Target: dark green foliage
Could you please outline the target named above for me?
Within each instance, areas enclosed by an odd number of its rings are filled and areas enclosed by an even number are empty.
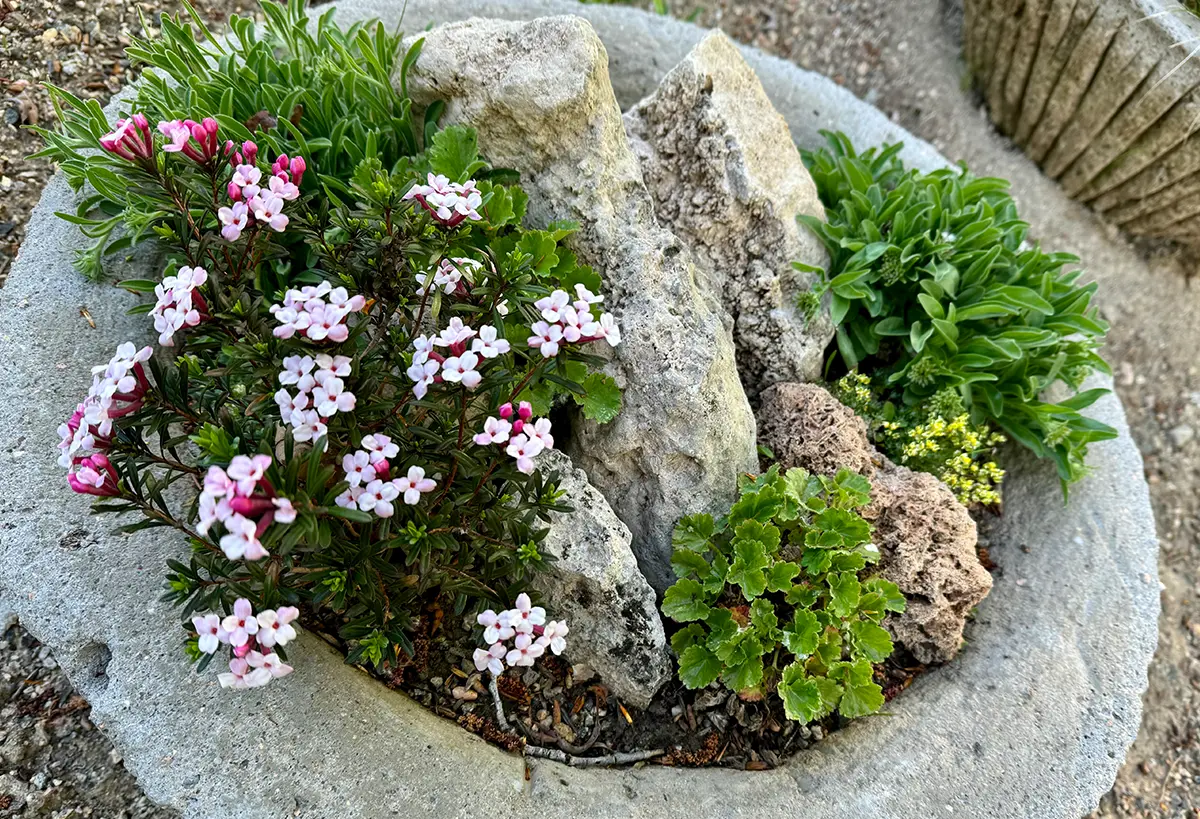
[[[869,501],[870,485],[863,477],[844,470],[832,479],[812,476],[800,468],[782,474],[774,466],[764,476],[742,479],[741,496],[726,516],[694,515],[681,519],[675,530],[672,563],[679,580],[665,592],[663,614],[686,625],[671,638],[679,659],[680,680],[689,688],[702,688],[717,680],[741,695],[750,697],[777,693],[789,718],[808,722],[837,712],[850,718],[874,712],[884,703],[881,689],[873,680],[872,666],[892,654],[892,640],[880,623],[887,613],[904,611],[905,601],[894,583],[867,574],[866,567],[878,560],[879,550],[870,543],[871,527],[856,511]]]
[[[827,209],[828,223],[802,216],[801,220],[820,237],[832,257],[823,287],[832,293],[832,316],[837,328],[837,350],[844,367],[875,374],[888,385],[887,399],[915,407],[948,387],[958,392],[973,423],[989,422],[1040,457],[1053,458],[1064,486],[1083,477],[1088,443],[1114,438],[1115,430],[1082,414],[1105,390],[1077,391],[1091,371],[1111,372],[1097,352],[1108,326],[1089,303],[1097,285],[1081,285],[1076,256],[1045,252],[1025,241],[1028,226],[1020,220],[1005,180],[975,177],[964,169],[924,173],[906,169],[897,157],[900,144],[857,153],[843,134],[826,134],[830,148],[803,154]],[[1056,403],[1044,402],[1042,394],[1058,381],[1075,394]]]

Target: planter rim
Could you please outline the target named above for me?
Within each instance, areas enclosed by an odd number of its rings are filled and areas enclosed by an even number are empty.
[[[1157,540],[1141,461],[1115,394],[1099,400],[1092,414],[1120,430],[1119,439],[1093,446],[1094,474],[1077,486],[1064,508],[1052,468],[1019,456],[1011,466],[1005,515],[989,527],[993,558],[1003,567],[958,659],[924,676],[889,706],[891,714],[858,721],[769,773],[673,769],[588,770],[529,760],[503,753],[343,663],[341,655],[310,634],[294,650],[296,671],[285,684],[232,695],[218,689],[214,674],[194,675],[178,655],[177,615],[158,599],[165,558],[185,553],[186,544],[153,531],[120,538],[89,516],[85,498],[69,497],[54,459],[55,429],[83,394],[88,368],[125,338],[150,339],[144,316],[123,315],[137,298],[110,286],[87,284],[69,265],[83,237],[53,212],[73,211],[78,200],[59,173],[52,179],[29,225],[26,242],[0,295],[0,360],[13,362],[2,377],[5,394],[24,398],[0,405],[12,465],[0,474],[0,615],[9,609],[52,650],[151,798],[196,819],[281,817],[472,816],[484,811],[503,817],[918,816],[1061,817],[1075,819],[1098,804],[1138,729],[1146,672],[1158,635]],[[515,19],[570,13],[590,19],[608,50],[615,87],[623,109],[647,94],[706,32],[697,26],[627,8],[575,4],[570,0],[408,0],[404,30],[476,16]],[[905,161],[926,170],[949,164],[935,150],[825,78],[743,46],[742,50],[802,147],[820,145],[819,128],[838,128],[862,145],[903,139]],[[335,19],[399,19],[405,0],[344,0]],[[97,325],[91,331],[77,315],[86,304]]]

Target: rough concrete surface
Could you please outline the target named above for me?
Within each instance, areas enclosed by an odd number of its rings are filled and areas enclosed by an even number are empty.
[[[1200,185],[1200,70],[1194,45],[1200,34],[1200,20],[1174,0],[965,0],[965,57],[976,87],[982,90],[994,122],[1070,194],[1086,202],[1134,235],[1169,238],[1192,243],[1199,241],[1200,197],[1194,195]]]
[[[1,476],[0,595],[54,650],[153,798],[169,803],[190,817],[373,816],[413,813],[432,816],[476,816],[481,805],[500,816],[1027,816],[1075,817],[1096,804],[1136,729],[1158,607],[1153,529],[1138,456],[1115,398],[1098,402],[1093,413],[1122,430],[1121,438],[1095,448],[1096,474],[1078,486],[1068,509],[1055,502],[1056,480],[1044,464],[1012,464],[1008,513],[992,542],[1005,574],[979,612],[969,651],[894,702],[890,718],[864,719],[778,771],[766,774],[662,769],[583,771],[535,762],[528,782],[521,761],[501,754],[343,665],[333,652],[310,638],[300,644],[290,684],[235,698],[220,695],[213,680],[190,676],[172,653],[153,649],[174,628],[172,615],[157,603],[162,560],[183,545],[145,534],[119,540],[102,534],[96,544],[71,552],[56,546],[65,530],[95,526],[80,498],[49,506],[47,491],[61,480],[51,458],[55,427],[77,399],[87,367],[142,322],[121,314],[133,297],[82,283],[68,268],[79,235],[51,215],[76,201],[57,178],[30,225],[30,240],[0,298],[0,354],[15,364],[4,374],[5,393],[26,398],[0,407],[0,426],[12,467]],[[418,2],[408,4],[407,28],[476,12],[522,16],[575,9],[592,17],[608,47],[622,101],[640,100],[702,33],[691,26],[623,10],[541,2],[512,6]],[[816,145],[815,128],[837,125],[862,144],[905,136],[895,125],[823,79],[750,51],[749,60],[802,145]],[[400,4],[342,5],[343,19],[374,14],[395,20]],[[911,140],[905,156],[918,164],[940,164],[931,146]],[[98,323],[93,332],[73,316],[86,303]],[[1127,647],[1115,659],[1110,646]]]

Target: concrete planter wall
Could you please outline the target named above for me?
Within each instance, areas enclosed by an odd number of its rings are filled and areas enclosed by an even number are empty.
[[[1157,543],[1141,462],[1115,396],[1098,402],[1094,413],[1122,433],[1093,451],[1094,475],[1075,488],[1065,509],[1051,468],[1025,459],[1012,463],[1005,516],[992,528],[992,555],[1004,569],[968,635],[970,646],[950,665],[925,676],[890,706],[891,715],[862,720],[770,773],[668,769],[584,770],[530,761],[502,753],[348,666],[321,641],[306,635],[295,650],[297,672],[283,684],[234,696],[219,690],[213,675],[194,676],[177,655],[177,614],[158,602],[164,559],[185,552],[184,543],[159,531],[116,537],[66,490],[54,459],[55,429],[78,399],[88,368],[124,339],[148,337],[144,318],[123,315],[135,298],[108,286],[86,284],[69,266],[82,237],[52,212],[73,210],[76,200],[60,175],[48,187],[0,302],[0,360],[5,361],[0,419],[6,462],[0,477],[0,614],[8,607],[52,649],[150,796],[194,819],[305,817],[603,817],[714,817],[973,816],[1078,818],[1108,789],[1138,726],[1158,616]],[[404,28],[478,15],[522,19],[561,12],[588,16],[606,44],[619,99],[627,106],[644,96],[704,33],[694,26],[632,10],[552,0],[525,3],[409,0]],[[946,164],[936,152],[825,79],[747,48],[746,54],[801,145],[817,145],[819,128],[840,127],[860,145],[904,138],[908,162],[928,168]],[[342,22],[376,15],[394,25],[404,0],[349,0],[339,8]],[[96,318],[93,330],[78,316],[81,304]]]
[[[1200,37],[1200,21],[1173,0],[965,0],[964,54],[972,76],[984,94],[993,121],[1074,198],[1085,202],[1132,234],[1200,244],[1200,54],[1193,54]]]

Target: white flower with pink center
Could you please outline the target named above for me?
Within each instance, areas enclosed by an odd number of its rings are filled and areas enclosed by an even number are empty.
[[[277,232],[285,231],[290,219],[283,213],[284,201],[279,196],[269,193],[265,195],[261,193],[248,200],[247,205],[257,221],[267,225]]]
[[[510,612],[506,611],[498,613],[490,608],[477,615],[477,624],[484,626],[484,641],[490,644],[511,639],[516,633],[509,623]]]
[[[261,687],[269,683],[271,679],[270,669],[258,668],[252,669],[247,659],[234,657],[229,663],[229,672],[223,672],[218,675],[218,681],[221,687],[237,690],[243,690]]]
[[[285,606],[275,610],[265,610],[257,614],[258,631],[256,636],[259,643],[265,647],[271,648],[277,645],[285,645],[297,637],[296,629],[290,624],[299,617],[299,610],[295,607]]]
[[[436,346],[452,347],[465,342],[476,335],[476,331],[469,326],[464,324],[461,318],[456,316],[451,319],[446,328],[431,342]]]
[[[379,433],[364,435],[361,441],[362,447],[368,452],[371,464],[376,464],[396,456],[400,449],[389,436]]]
[[[294,669],[289,665],[285,664],[277,654],[273,653],[263,654],[256,651],[250,651],[246,658],[249,666],[254,669],[254,675],[265,671],[269,675],[268,679],[276,679],[290,674]]]
[[[500,675],[505,670],[504,661],[508,652],[505,646],[498,642],[489,646],[487,650],[480,648],[474,649],[473,658],[475,666],[479,672],[486,670],[496,676]]]
[[[293,428],[292,432],[295,442],[308,442],[317,440],[325,436],[328,430],[327,426],[315,410],[308,410],[294,415],[292,420]]]
[[[394,481],[384,481],[376,479],[367,484],[357,499],[358,507],[363,512],[373,512],[381,518],[390,518],[394,513],[393,501],[399,497],[401,491]]]
[[[552,324],[560,321],[563,309],[571,304],[570,294],[562,290],[554,290],[550,295],[535,302],[535,308],[540,311],[542,316],[545,321]]]
[[[251,457],[242,455],[234,456],[227,470],[228,477],[235,482],[238,493],[244,496],[249,496],[265,475],[266,470],[271,464],[271,457],[263,454],[258,454]]]
[[[442,363],[441,376],[445,382],[462,383],[467,389],[472,390],[478,386],[482,377],[476,368],[479,364],[479,358],[474,352],[465,352],[460,356],[449,357]]]
[[[230,640],[229,634],[223,629],[220,616],[214,613],[202,616],[196,616],[191,619],[198,636],[198,647],[201,652],[207,654],[214,654],[222,643],[228,644]]]
[[[221,538],[219,544],[226,557],[231,560],[245,559],[253,561],[268,556],[267,552],[256,536],[257,522],[235,513],[222,523],[228,533]]]
[[[536,438],[530,438],[524,434],[519,434],[512,437],[506,450],[507,454],[516,460],[517,469],[524,474],[532,474],[535,468],[533,460],[545,449],[544,444]]]
[[[351,487],[355,487],[368,484],[376,479],[376,469],[371,465],[370,454],[366,451],[359,450],[354,453],[345,455],[342,462],[345,478]]]
[[[229,644],[236,648],[246,645],[252,636],[256,635],[259,629],[259,625],[254,615],[250,601],[244,598],[240,598],[235,601],[232,613],[224,618],[221,623],[221,628],[227,633]]]
[[[248,206],[243,202],[234,202],[231,206],[218,208],[218,218],[223,227],[221,231],[222,236],[226,241],[233,242],[237,241],[248,224],[250,214]]]
[[[271,195],[282,200],[291,201],[299,197],[299,188],[282,176],[276,175],[269,178],[268,187]]]
[[[532,432],[527,424],[525,428],[525,432],[532,440],[536,440],[540,442],[544,449],[554,449],[554,439],[551,433],[551,421],[546,418],[541,418],[532,424]]]
[[[422,494],[433,492],[436,488],[436,482],[432,479],[425,477],[425,470],[418,466],[411,466],[406,475],[396,479],[393,483],[398,491],[403,494],[404,502],[408,505],[416,505],[420,500]]]
[[[550,621],[545,624],[543,632],[538,641],[551,650],[553,654],[560,655],[566,649],[566,637],[569,632],[567,624],[562,621]]]
[[[407,370],[408,377],[414,381],[413,393],[417,399],[423,399],[427,393],[429,385],[433,384],[441,369],[441,363],[435,360],[428,360],[421,363],[413,363]]]
[[[510,667],[530,667],[534,665],[538,657],[542,656],[545,650],[543,646],[534,640],[530,633],[518,633],[514,641],[514,648],[507,653],[506,661]]]
[[[543,357],[548,358],[556,356],[560,349],[560,344],[564,340],[562,327],[557,324],[550,324],[545,321],[538,321],[533,324],[531,328],[532,335],[527,339],[527,345],[531,348],[538,348]]]
[[[488,417],[485,422],[483,431],[475,435],[473,439],[476,445],[504,444],[509,440],[512,425],[509,421],[492,417]]]
[[[490,325],[484,325],[479,328],[478,337],[472,343],[471,351],[487,359],[493,359],[500,355],[510,352],[511,347],[509,342],[505,339],[497,337],[498,333],[497,328]]]

